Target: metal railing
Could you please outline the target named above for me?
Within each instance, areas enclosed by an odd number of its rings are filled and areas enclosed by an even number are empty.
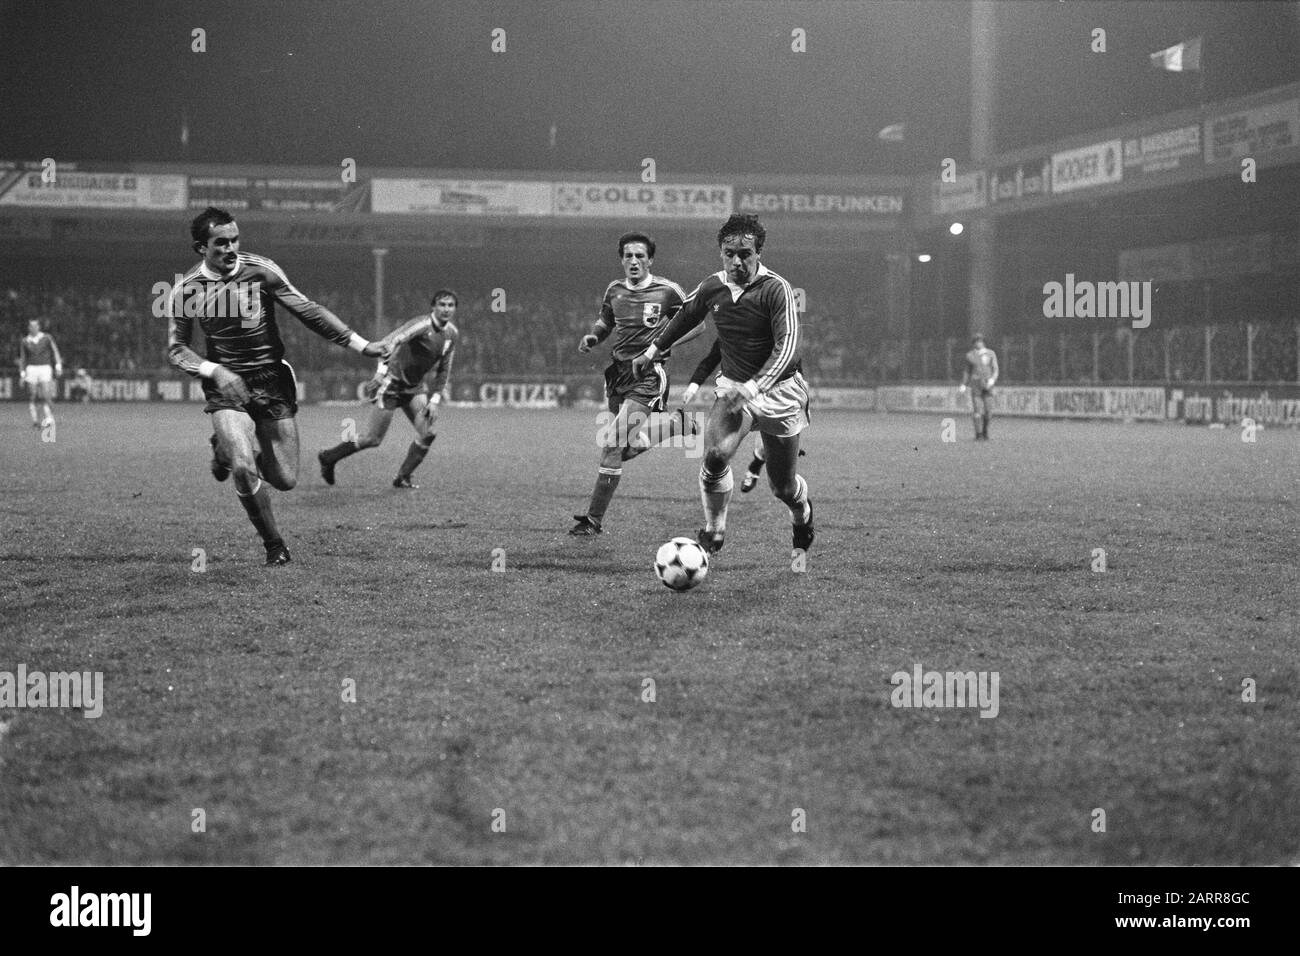
[[[1058,383],[1300,383],[1300,320],[1292,323],[1262,323],[1244,322],[1159,329],[1040,333],[998,336],[988,343],[997,353],[1002,379],[1020,382]],[[901,380],[960,380],[968,341],[953,339],[900,343],[884,348],[895,351],[887,378]]]

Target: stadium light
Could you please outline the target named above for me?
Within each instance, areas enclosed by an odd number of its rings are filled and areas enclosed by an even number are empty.
[[[954,236],[959,236],[964,230],[964,225],[960,222],[953,222],[949,228],[949,232]]]
[[[931,255],[926,253],[922,253],[917,255],[917,261],[921,263],[927,263],[931,261]]]

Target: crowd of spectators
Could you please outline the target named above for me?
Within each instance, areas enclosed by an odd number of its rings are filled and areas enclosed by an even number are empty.
[[[58,342],[68,374],[81,367],[100,374],[166,369],[166,320],[155,316],[149,290],[93,285],[9,285],[0,295],[0,311],[13,361],[29,319],[39,319]],[[503,301],[490,290],[462,291],[457,323],[462,335],[456,366],[460,373],[476,376],[563,376],[590,373],[591,359],[578,353],[575,345],[599,312],[599,294],[554,284],[506,291]],[[801,323],[804,371],[811,382],[823,384],[878,383],[944,379],[959,376],[965,340],[905,341],[888,335],[886,310],[880,293],[809,293]],[[1120,382],[1128,380],[1128,330],[1121,327],[1098,334],[1080,331],[996,335],[990,344],[999,352],[1005,381]],[[1246,323],[1239,321],[1216,323],[1211,343],[1212,378],[1225,381],[1296,381],[1300,341],[1294,320],[1257,323],[1248,368]],[[1203,381],[1205,376],[1205,326],[1190,324],[1134,336],[1133,375],[1134,381]],[[356,369],[356,358],[281,313],[279,325],[291,362],[303,372]],[[309,293],[363,334],[374,334],[374,298],[359,285],[345,289],[312,287]],[[399,288],[385,301],[385,329],[428,311],[430,289]]]
[[[563,375],[587,372],[591,360],[577,352],[576,344],[599,313],[599,295],[555,285],[494,296],[491,290],[462,292],[457,321],[462,333],[456,368],[477,375]],[[155,317],[152,298],[144,291],[110,287],[74,287],[10,286],[1,304],[13,352],[30,319],[39,319],[58,343],[68,368],[84,367],[101,374],[166,368],[166,319]],[[805,373],[812,379],[852,380],[870,376],[875,368],[878,336],[871,331],[879,325],[868,299],[853,301],[847,296],[810,297],[801,323]],[[291,360],[302,371],[354,368],[355,359],[281,312],[277,323]],[[366,336],[374,333],[374,296],[356,289],[311,288],[310,295]],[[427,312],[430,290],[398,289],[385,302],[386,328]]]
[[[13,351],[13,362],[17,359],[18,340],[27,330],[29,320],[37,318],[58,343],[65,365],[69,371],[79,367],[106,372],[128,372],[158,366],[160,358],[165,362],[165,322],[153,317],[150,300],[145,293],[126,289],[61,286],[51,288],[36,286],[6,287],[0,306],[8,332],[6,348]]]

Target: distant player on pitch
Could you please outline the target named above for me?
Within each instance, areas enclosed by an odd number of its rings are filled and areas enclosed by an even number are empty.
[[[651,414],[665,411],[670,381],[660,359],[633,370],[632,359],[641,353],[683,301],[683,290],[676,283],[650,273],[656,248],[654,241],[643,233],[629,232],[618,238],[618,250],[625,277],[610,283],[604,294],[600,317],[579,343],[579,351],[585,354],[613,333],[612,361],[604,373],[609,412],[617,417],[600,433],[602,448],[597,477],[587,511],[574,516],[576,523],[568,534],[581,537],[602,534],[605,513],[622,476],[622,464],[675,434],[683,434],[692,424],[682,415],[653,419]]]
[[[62,359],[56,343],[52,336],[42,330],[39,320],[32,319],[28,324],[28,334],[21,339],[18,363],[19,373],[29,393],[29,408],[33,427],[40,428],[54,424],[51,403],[55,397],[55,380],[62,375]],[[41,413],[38,417],[37,403],[41,404]]]
[[[994,351],[986,347],[982,334],[977,333],[972,340],[972,349],[966,354],[961,389],[964,393],[969,387],[976,440],[989,438],[988,429],[991,418],[991,406],[990,401],[999,372],[997,359]]]
[[[292,368],[283,360],[284,350],[274,316],[277,303],[318,335],[369,356],[388,357],[388,344],[367,342],[327,309],[302,295],[272,260],[240,251],[240,234],[234,218],[224,210],[209,206],[191,222],[193,249],[202,258],[167,295],[166,312],[169,319],[169,359],[173,365],[201,380],[214,427],[212,473],[219,482],[233,475],[236,494],[263,541],[267,565],[283,565],[292,560],[274,520],[267,483],[285,492],[296,485],[299,466],[296,381]],[[206,360],[190,348],[194,319],[198,318],[206,340]]]
[[[377,447],[382,443],[397,408],[401,408],[415,430],[417,437],[411,444],[393,482],[395,488],[416,489],[410,478],[427,454],[435,439],[438,408],[444,399],[459,333],[453,321],[458,303],[456,292],[442,288],[432,297],[430,314],[412,319],[389,334],[385,339],[394,349],[392,357],[379,363],[374,376],[364,387],[364,395],[375,402],[365,433],[356,441],[344,441],[318,454],[322,478],[329,485],[335,484],[335,467],[339,461],[364,449]]]
[[[775,496],[791,510],[793,549],[806,552],[814,538],[813,511],[805,479],[797,473],[800,434],[808,425],[809,389],[800,372],[798,315],[791,285],[759,261],[767,234],[756,216],[734,214],[716,234],[724,269],[708,277],[686,299],[681,309],[633,364],[634,371],[647,367],[660,353],[711,316],[720,342],[722,370],[716,381],[716,396],[704,434],[705,455],[699,478],[706,525],[698,534],[699,543],[710,553],[722,549],[733,479],[729,463],[749,429],[760,431],[766,454],[769,482]]]

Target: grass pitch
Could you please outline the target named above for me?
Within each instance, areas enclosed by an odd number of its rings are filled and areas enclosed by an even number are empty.
[[[1300,852],[1297,488],[1300,434],[1272,429],[1246,444],[1235,430],[995,420],[992,442],[941,441],[940,417],[818,412],[804,444],[819,533],[805,574],[790,570],[788,513],[765,489],[734,497],[726,546],[700,589],[680,595],[661,587],[651,568],[657,544],[700,527],[696,458],[661,448],[630,462],[599,539],[566,537],[596,477],[596,412],[447,409],[414,493],[388,487],[411,433],[398,417],[385,445],[342,462],[336,488],[323,486],[313,458],[361,408],[303,407],[301,485],[274,502],[295,563],[270,570],[231,489],[207,475],[209,422],[196,406],[58,406],[57,442],[44,444],[16,402],[0,406],[3,604],[0,671],[103,671],[104,716],[91,720],[72,710],[0,709],[0,863],[568,863],[1169,864],[1294,862]],[[998,671],[1000,710],[893,708],[890,677],[919,663],[925,670]],[[1244,678],[1255,680],[1257,701],[1242,701]]]

